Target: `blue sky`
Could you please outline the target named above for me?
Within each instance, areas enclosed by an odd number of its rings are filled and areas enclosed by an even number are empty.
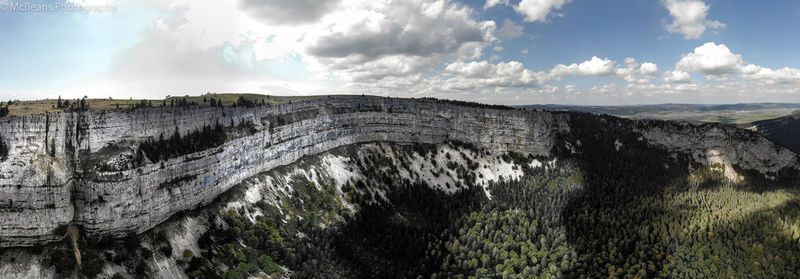
[[[507,42],[503,56],[521,61],[534,68],[544,68],[567,61],[580,61],[594,55],[619,60],[629,57],[634,57],[664,65],[672,64],[685,53],[707,41],[723,43],[743,54],[745,59],[763,66],[774,67],[797,66],[800,56],[800,31],[792,26],[800,26],[800,4],[795,1],[772,1],[767,5],[750,1],[705,1],[711,8],[708,17],[725,23],[726,27],[715,32],[707,32],[697,39],[684,39],[678,34],[671,34],[663,28],[662,22],[669,19],[667,11],[659,1],[625,0],[595,1],[576,1],[566,4],[559,12],[564,13],[563,17],[552,18],[550,23],[533,22],[524,24],[526,35],[535,35],[538,39],[532,40],[525,36]],[[507,6],[489,8],[482,16],[500,23],[507,18],[519,23],[523,22],[523,17]],[[486,1],[469,1],[469,5],[478,8]],[[529,49],[531,55],[520,55],[519,51],[525,48]],[[788,60],[796,63],[787,65]],[[533,50],[542,55],[533,54]]]
[[[207,92],[253,92],[280,95],[361,94],[458,99],[501,104],[547,103],[572,104],[609,104],[777,102],[800,102],[800,2],[795,1],[673,0],[559,0],[419,1],[281,0],[270,1],[106,0],[28,1],[0,0],[0,60],[0,100],[75,97],[160,98],[166,95],[200,94]]]

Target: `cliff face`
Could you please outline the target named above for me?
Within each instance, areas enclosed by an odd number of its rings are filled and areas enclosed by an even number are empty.
[[[219,195],[245,179],[278,166],[291,163],[304,156],[355,143],[378,141],[436,143],[451,140],[469,142],[495,150],[511,150],[528,154],[547,155],[556,143],[556,133],[569,133],[569,114],[537,111],[507,110],[475,106],[462,106],[439,101],[372,97],[336,97],[316,99],[271,107],[245,108],[150,108],[127,112],[89,113],[64,113],[42,116],[7,117],[0,119],[0,138],[9,149],[7,158],[0,163],[0,246],[26,246],[56,240],[59,226],[71,223],[79,224],[89,233],[121,235],[130,232],[144,232],[182,210],[189,210],[210,202]],[[639,122],[637,129],[649,142],[671,149],[693,153],[720,150],[738,164],[764,172],[797,165],[797,156],[755,135],[759,144],[744,143],[731,137],[739,130],[698,126],[683,127]],[[231,130],[224,144],[161,161],[136,160],[140,143],[177,133],[185,135],[219,123]]]
[[[725,174],[729,179],[738,180],[740,176],[733,171],[732,165],[745,169],[756,170],[773,178],[783,168],[795,168],[798,163],[798,155],[755,132],[714,123],[697,126],[685,123],[657,121],[639,121],[636,130],[651,143],[666,149],[691,154],[694,161],[703,164],[721,164],[725,169]]]
[[[72,177],[72,167],[74,156],[73,149],[68,147],[74,146],[76,138],[75,129],[77,116],[69,114],[59,114],[61,115],[8,117],[0,122],[0,140],[4,141],[9,150],[7,157],[0,164],[0,245],[30,245],[36,241],[53,239],[52,233],[57,225],[70,222],[74,217],[74,205],[72,201],[73,182]]]
[[[496,109],[460,106],[428,100],[390,99],[373,97],[317,98],[316,99],[271,107],[246,108],[153,108],[127,112],[92,113],[65,113],[43,116],[8,117],[0,120],[0,135],[10,150],[7,159],[0,164],[0,246],[25,246],[57,239],[56,227],[73,222],[81,225],[90,233],[124,234],[131,231],[141,232],[153,227],[178,211],[192,209],[210,201],[244,179],[277,166],[288,164],[302,157],[353,143],[376,141],[433,143],[451,140],[470,142],[499,150],[512,150],[545,156],[552,147],[554,133],[567,130],[566,116],[540,112]],[[134,157],[140,143],[178,132],[183,135],[216,123],[230,127],[246,126],[249,132],[231,134],[223,145],[158,162],[135,163]]]

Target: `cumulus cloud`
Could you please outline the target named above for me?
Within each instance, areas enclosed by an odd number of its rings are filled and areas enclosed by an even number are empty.
[[[414,75],[432,70],[443,63],[480,57],[486,47],[491,47],[498,40],[494,37],[496,26],[492,20],[476,20],[473,10],[467,6],[448,0],[429,1],[415,0],[398,2],[329,0],[310,10],[302,8],[305,2],[298,2],[276,8],[274,2],[257,3],[246,0],[235,2],[197,1],[179,0],[174,1],[152,0],[157,6],[173,15],[165,23],[169,28],[169,36],[192,45],[202,50],[220,49],[227,45],[237,48],[251,48],[256,63],[300,59],[314,79],[330,79],[334,82],[372,81],[391,76]],[[273,13],[277,9],[298,9],[316,15],[312,18],[301,18],[297,21],[273,22],[274,18],[265,19],[267,13]]]
[[[712,42],[708,42],[694,49],[694,53],[685,54],[676,64],[676,69],[688,72],[698,72],[710,75],[720,76],[739,72],[743,60],[741,55],[732,53],[726,45],[722,44],[718,45]]]
[[[800,69],[786,67],[778,69],[773,69],[752,64],[745,65],[742,55],[734,53],[724,44],[717,44],[713,42],[708,42],[699,47],[695,48],[694,52],[682,55],[682,57],[675,65],[676,72],[682,72],[664,79],[671,82],[689,80],[677,78],[688,76],[687,72],[696,72],[704,74],[707,80],[717,82],[730,80],[730,75],[738,75],[744,79],[773,84],[777,83],[800,82]]]
[[[332,22],[333,26],[328,27],[334,31],[315,38],[306,51],[313,56],[337,58],[352,56],[359,56],[365,60],[371,60],[382,56],[399,54],[400,55],[429,56],[434,54],[455,52],[465,44],[492,39],[491,34],[495,26],[493,22],[477,22],[471,19],[472,12],[469,8],[442,1],[423,3],[419,1],[407,1],[400,5],[370,5],[365,12],[373,15],[351,22]]]
[[[239,0],[240,9],[244,11],[252,17],[265,23],[273,25],[295,25],[315,22],[327,13],[334,9],[339,4],[340,0],[274,0],[270,1],[250,0]]]
[[[642,63],[640,67],[640,72],[644,75],[650,75],[654,74],[658,72],[658,68],[656,64],[649,62],[644,62],[646,63]]]
[[[548,22],[548,17],[551,15],[558,16],[562,16],[562,14],[554,13],[554,11],[562,8],[566,4],[571,2],[573,0],[522,0],[515,6],[511,4],[508,0],[487,0],[484,5],[484,10],[498,5],[503,5],[512,6],[516,12],[524,16],[526,22]]]
[[[575,63],[568,65],[559,64],[553,67],[549,72],[549,76],[553,78],[558,79],[564,76],[609,76],[623,79],[630,84],[646,84],[651,81],[647,76],[651,74],[651,68],[656,65],[652,63],[644,63],[645,71],[642,71],[639,64],[634,58],[628,57],[624,60],[624,67],[618,67],[616,61],[605,58],[601,58],[594,56],[589,60],[579,63]],[[638,75],[641,71],[646,77]]]
[[[517,12],[525,16],[525,21],[530,22],[548,22],[548,16],[555,10],[561,9],[567,3],[571,2],[571,0],[523,0],[515,7],[514,7]]]
[[[502,27],[498,32],[498,37],[502,39],[514,39],[519,37],[524,34],[524,27],[516,24],[512,21],[506,18]]]
[[[731,102],[748,102],[770,100],[800,100],[800,69],[790,68],[772,69],[751,64],[728,67],[736,70],[719,70],[721,66],[708,62],[716,57],[729,57],[738,55],[726,53],[717,43],[687,55],[682,67],[692,65],[693,69],[707,71],[706,78],[716,83],[695,82],[689,72],[681,69],[670,70],[660,73],[656,64],[649,62],[640,63],[628,56],[622,64],[607,58],[594,57],[583,62],[557,65],[547,72],[535,71],[516,61],[494,64],[487,62],[460,62],[448,64],[442,73],[433,77],[418,76],[405,79],[403,84],[412,91],[439,96],[456,93],[461,94],[459,98],[470,96],[490,100],[492,96],[506,103],[517,103],[526,98],[533,101],[545,99],[584,103],[633,103],[690,102],[697,99],[716,100],[723,98]],[[551,80],[558,79],[564,76],[604,76],[623,79],[627,84],[610,83],[603,85],[580,86],[568,85],[561,87],[548,84]],[[655,77],[664,83],[650,83]],[[733,74],[740,75],[741,79],[733,78]]]
[[[687,83],[691,82],[691,77],[689,73],[678,70],[673,70],[675,71],[669,71],[665,72],[663,76],[663,80],[666,82],[679,83]]]
[[[553,67],[551,71],[551,75],[558,76],[564,76],[568,75],[577,76],[594,76],[613,75],[617,74],[616,62],[605,58],[601,58],[594,56],[590,59],[579,64],[575,63],[568,65],[559,64]]]
[[[786,67],[775,70],[751,64],[742,68],[742,77],[746,79],[763,81],[767,83],[777,83],[796,82],[800,82],[800,69],[796,68],[790,68]]]
[[[338,71],[341,77],[350,80],[356,79],[363,80],[379,79],[388,75],[404,75],[429,70],[443,62],[477,58],[482,54],[483,49],[496,40],[494,33],[496,26],[493,21],[477,21],[472,18],[474,12],[468,7],[443,0],[432,2],[417,0],[391,3],[374,2],[358,3],[347,11],[331,15],[329,20],[323,21],[326,29],[316,34],[310,34],[305,52],[313,69],[321,71]]]
[[[708,20],[707,16],[710,6],[699,0],[662,0],[662,3],[669,12],[673,19],[671,23],[665,25],[665,29],[671,33],[679,33],[683,34],[685,39],[698,39],[708,28],[715,29],[725,28],[725,24],[718,21]]]
[[[501,62],[497,64],[491,64],[485,61],[478,62],[458,62],[447,65],[442,75],[450,78],[444,80],[441,88],[448,89],[465,89],[487,87],[537,87],[545,83],[549,80],[548,74],[544,72],[535,72],[528,69],[521,63],[516,61],[507,62]]]

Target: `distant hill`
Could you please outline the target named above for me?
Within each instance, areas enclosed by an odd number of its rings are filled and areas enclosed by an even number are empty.
[[[782,117],[772,119],[757,121],[753,122],[749,129],[759,132],[769,139],[776,143],[780,144],[797,153],[800,153],[800,111],[796,111],[794,114]]]
[[[800,109],[800,103],[743,103],[739,104],[724,104],[714,105],[692,104],[666,104],[644,105],[601,106],[562,105],[551,104],[529,105],[518,106],[519,108],[530,109],[541,109],[557,111],[575,111],[593,113],[599,113],[620,116],[633,116],[648,113],[687,112],[707,112],[735,110],[740,111],[765,110],[786,109],[791,109],[796,110]]]
[[[572,111],[612,115],[632,119],[651,119],[681,121],[696,123],[721,123],[749,129],[760,133],[772,141],[788,148],[796,153],[800,153],[800,103],[744,103],[739,104],[702,105],[694,104],[668,104],[621,106],[592,106],[558,105],[547,104],[518,106],[518,108],[557,111]]]
[[[697,104],[667,104],[620,106],[586,106],[564,105],[532,105],[518,106],[518,108],[531,109],[541,109],[555,111],[573,111],[604,114],[633,119],[653,119],[683,121],[695,123],[720,123],[745,127],[753,122],[786,116],[800,110],[800,104],[796,103],[744,103],[738,104],[701,105]]]

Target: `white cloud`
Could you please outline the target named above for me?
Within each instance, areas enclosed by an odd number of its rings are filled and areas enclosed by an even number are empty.
[[[491,64],[485,61],[478,62],[458,62],[447,65],[442,75],[450,78],[443,80],[442,88],[446,90],[459,89],[468,89],[486,87],[537,87],[545,83],[549,80],[548,74],[544,72],[535,72],[528,69],[521,63],[516,61],[512,61],[507,63],[503,62],[496,64]]]
[[[635,68],[639,66],[638,62],[633,58],[631,57],[626,57],[624,61],[624,63],[626,66],[626,68]]]
[[[462,5],[443,0],[432,2],[416,0],[390,3],[376,2],[359,2],[347,7],[346,11],[335,12],[322,20],[322,28],[305,39],[308,43],[305,49],[305,61],[311,64],[311,69],[321,72],[333,71],[336,75],[345,80],[378,80],[387,76],[400,76],[428,71],[445,62],[477,58],[482,54],[482,50],[496,40],[494,33],[496,26],[493,21],[477,21],[473,19],[473,10]]]
[[[416,0],[392,2],[345,0],[328,1],[308,12],[315,16],[288,22],[273,22],[274,18],[264,19],[271,13],[283,12],[288,15],[297,12],[304,12],[305,1],[277,7],[275,2],[255,3],[248,0],[218,2],[205,0],[192,1],[184,0],[171,1],[161,0],[150,0],[163,10],[172,14],[156,26],[173,40],[193,46],[202,52],[219,51],[227,46],[247,52],[251,49],[255,63],[301,59],[306,70],[316,79],[350,82],[356,81],[371,82],[392,76],[396,77],[411,76],[430,71],[443,63],[476,58],[482,55],[483,50],[497,41],[494,35],[496,27],[494,21],[478,21],[474,19],[474,11],[468,7],[449,0],[430,1]],[[149,49],[153,52],[172,53],[171,49]],[[159,63],[155,60],[152,67],[158,67]]]
[[[240,8],[257,20],[273,25],[295,25],[315,22],[327,13],[331,11],[339,4],[340,0],[275,0],[269,1],[247,0],[238,0]]]
[[[716,76],[739,73],[743,60],[741,55],[732,53],[726,45],[722,44],[718,45],[712,42],[708,42],[696,48],[693,53],[685,54],[675,66],[677,70],[689,72],[698,72]]]
[[[609,95],[613,94],[615,95],[621,93],[621,88],[620,88],[615,84],[606,84],[604,85],[595,85],[591,87],[587,90],[587,93],[595,95]]]
[[[553,67],[551,71],[551,75],[559,77],[568,75],[577,76],[592,76],[615,75],[617,74],[616,62],[605,58],[601,58],[594,56],[590,59],[579,64],[575,63],[568,65],[559,64]]]
[[[553,10],[557,10],[562,8],[567,3],[571,2],[571,0],[523,0],[517,5],[519,6],[514,7],[517,12],[525,16],[525,21],[530,22],[547,22],[549,16]]]
[[[520,51],[522,52],[520,53],[524,54],[528,54],[528,52],[529,52],[527,48]]]
[[[624,60],[624,67],[617,67],[617,62],[606,58],[601,58],[594,56],[589,60],[579,63],[575,63],[568,65],[559,64],[555,66],[550,70],[549,75],[553,78],[559,79],[564,76],[609,76],[623,79],[629,84],[646,84],[650,82],[649,77],[651,68],[656,65],[652,63],[644,63],[645,70],[643,73],[638,62],[634,58],[628,57]],[[642,73],[645,77],[638,76],[638,73]]]
[[[712,42],[708,42],[699,47],[695,48],[693,53],[685,54],[675,65],[676,71],[687,72],[696,72],[704,74],[707,80],[717,82],[726,81],[730,81],[730,75],[738,75],[745,79],[750,80],[773,84],[777,83],[800,82],[800,69],[786,67],[775,70],[769,68],[751,64],[745,65],[742,55],[734,53],[724,44],[716,44]]]
[[[507,5],[509,4],[508,0],[487,0],[485,3],[483,8],[486,9],[490,8],[497,5]]]
[[[691,82],[691,77],[689,73],[678,70],[673,70],[675,71],[669,71],[665,72],[663,76],[663,80],[666,82],[679,83],[686,83]]]
[[[725,24],[718,21],[708,20],[707,16],[710,6],[699,0],[662,0],[662,3],[668,10],[673,19],[671,23],[665,25],[665,29],[671,33],[679,33],[683,34],[685,39],[698,39],[708,28],[715,29],[725,28]]]
[[[641,64],[640,71],[643,75],[651,75],[656,73],[657,71],[658,73],[658,68],[656,64],[650,62],[646,62]]]
[[[498,32],[498,37],[502,39],[514,39],[519,37],[524,34],[524,27],[516,24],[512,21],[506,18],[502,27]]]
[[[796,68],[790,68],[786,67],[775,70],[751,64],[742,68],[742,75],[745,79],[762,81],[768,83],[780,83],[793,82],[800,83],[800,69]]]

